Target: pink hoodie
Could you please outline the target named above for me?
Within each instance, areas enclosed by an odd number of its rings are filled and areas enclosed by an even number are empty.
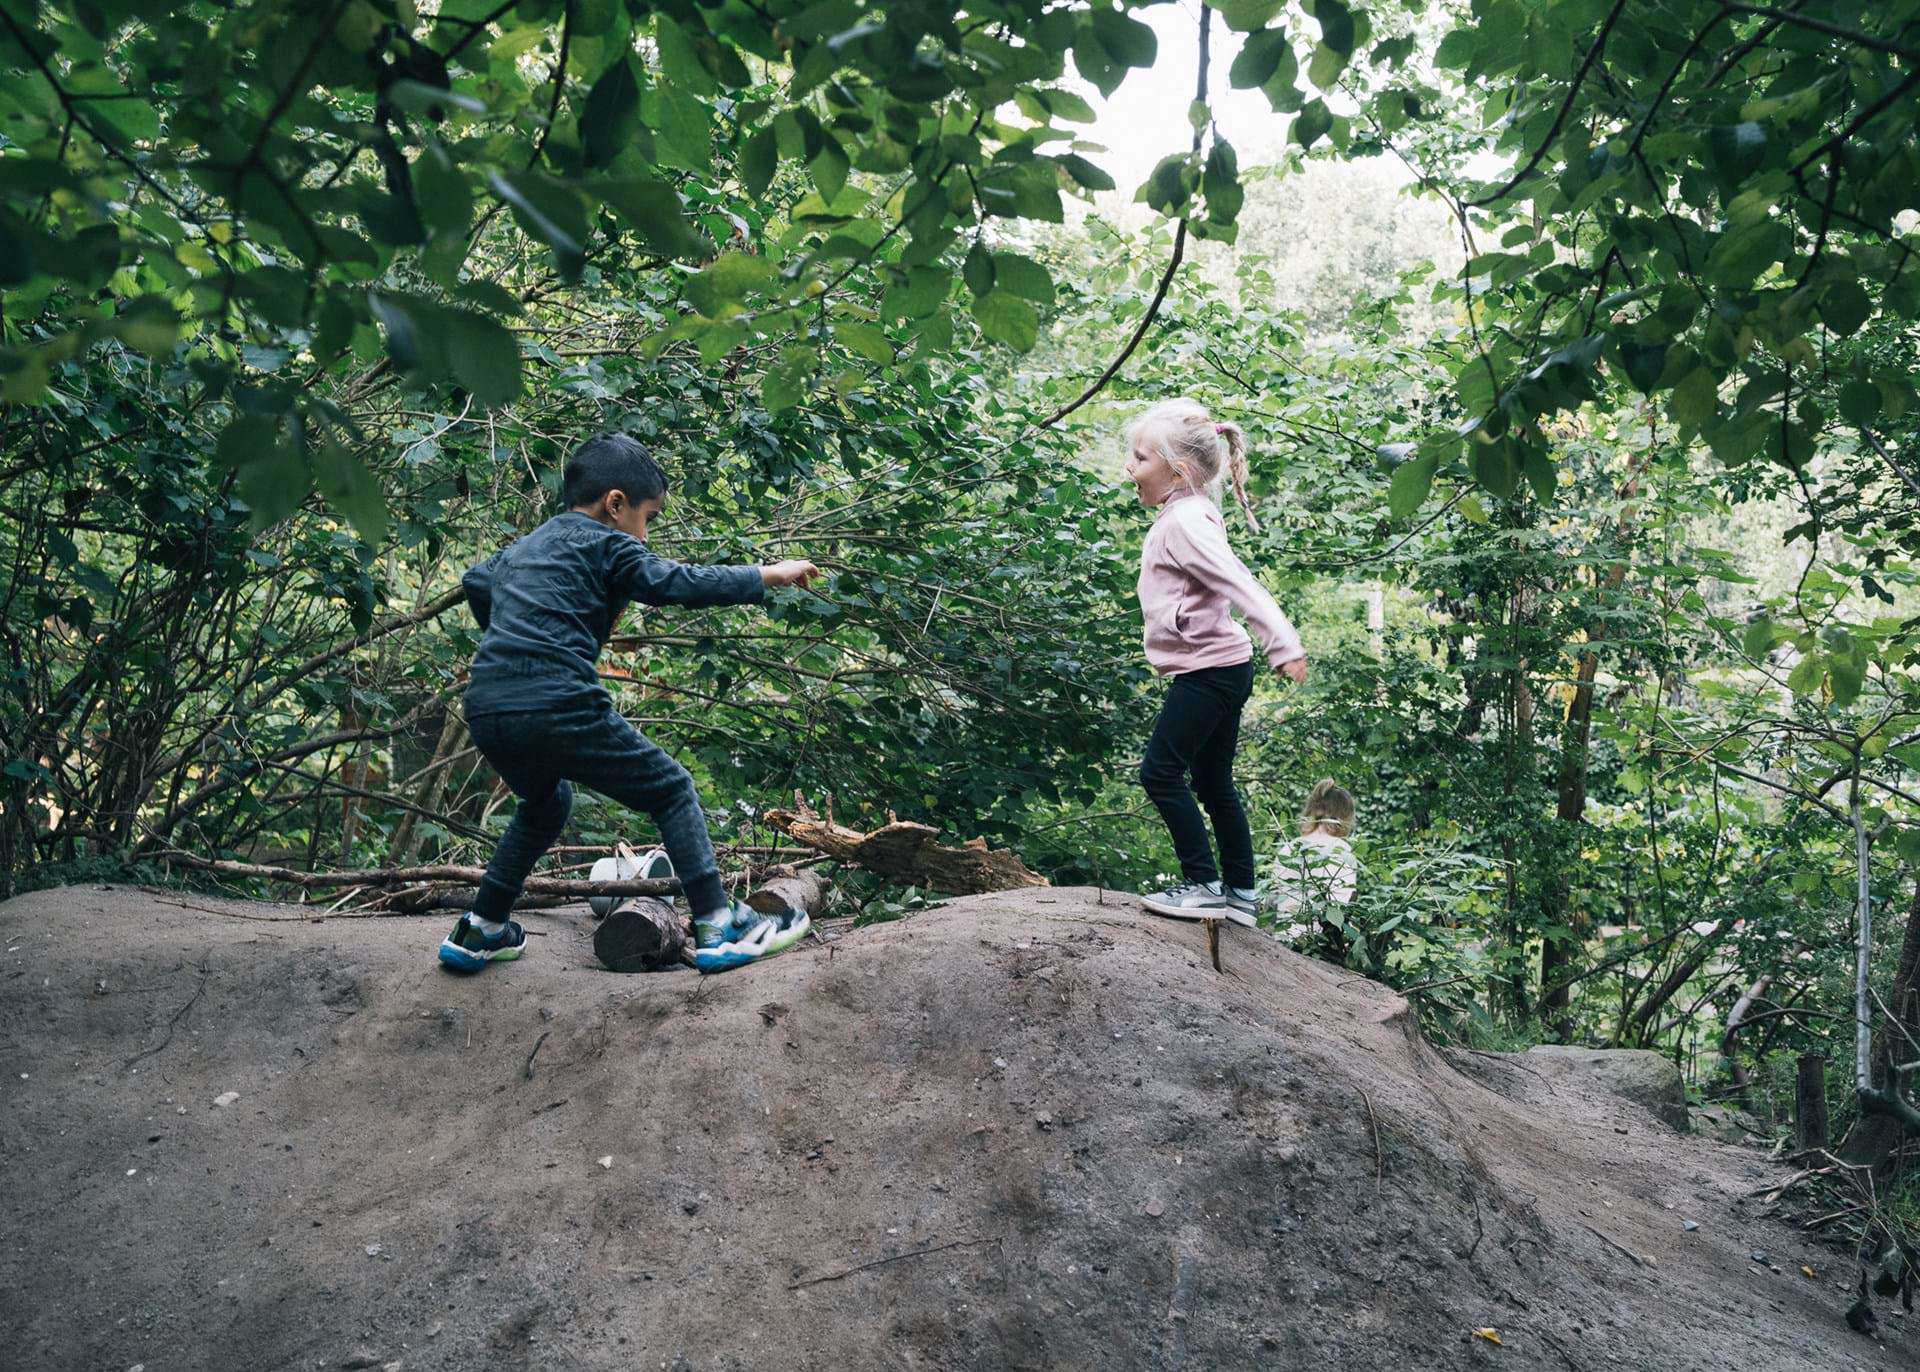
[[[1256,580],[1228,544],[1223,517],[1213,501],[1188,491],[1176,491],[1159,510],[1144,542],[1138,589],[1145,624],[1144,645],[1149,662],[1161,676],[1247,662],[1253,654],[1248,634],[1229,617],[1229,605],[1239,608],[1258,636],[1273,667],[1307,656],[1296,631],[1268,592]]]

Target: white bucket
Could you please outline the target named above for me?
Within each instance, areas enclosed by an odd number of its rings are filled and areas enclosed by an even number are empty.
[[[608,882],[632,879],[638,874],[638,863],[618,856],[610,856],[595,861],[589,874],[589,880],[596,882]],[[590,895],[588,902],[595,916],[604,918],[622,898],[610,895]]]

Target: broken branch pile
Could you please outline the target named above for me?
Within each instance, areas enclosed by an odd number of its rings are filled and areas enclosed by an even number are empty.
[[[980,837],[956,847],[933,842],[940,830],[922,823],[900,820],[890,813],[887,825],[868,833],[834,822],[830,809],[824,819],[796,795],[796,810],[768,810],[762,819],[797,842],[840,861],[851,863],[885,877],[954,894],[974,894],[1049,885],[1044,877],[1030,870],[1011,849],[990,849]]]

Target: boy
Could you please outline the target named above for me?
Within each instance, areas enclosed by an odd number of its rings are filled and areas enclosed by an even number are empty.
[[[618,715],[596,672],[597,660],[627,604],[702,606],[759,603],[767,587],[803,586],[820,573],[811,561],[797,560],[762,566],[687,566],[655,556],[645,544],[649,523],[665,507],[666,476],[640,443],[625,434],[600,434],[582,443],[566,465],[562,494],[567,510],[465,574],[462,582],[483,633],[464,700],[472,740],[518,799],[518,808],[490,862],[473,905],[439,946],[439,961],[453,971],[470,972],[521,956],[526,935],[509,913],[536,861],[556,840],[571,810],[571,782],[579,782],[653,818],[694,916],[696,966],[703,972],[724,971],[786,949],[807,933],[807,917],[765,917],[730,899],[720,882],[704,814],[688,772]]]

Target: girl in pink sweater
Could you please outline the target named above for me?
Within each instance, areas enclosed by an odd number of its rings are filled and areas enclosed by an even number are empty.
[[[1184,881],[1142,899],[1149,911],[1181,918],[1231,917],[1250,924],[1258,900],[1251,831],[1232,778],[1242,710],[1255,679],[1250,638],[1229,616],[1229,606],[1238,608],[1258,637],[1266,662],[1296,684],[1306,680],[1306,654],[1294,627],[1229,546],[1216,493],[1228,475],[1251,527],[1258,527],[1247,498],[1245,440],[1239,425],[1215,422],[1193,400],[1177,399],[1158,404],[1128,424],[1125,468],[1144,506],[1158,510],[1144,543],[1138,590],[1145,624],[1144,647],[1151,666],[1172,680],[1140,768],[1140,781],[1171,833]],[[1200,806],[1212,821],[1221,861],[1215,864]]]

